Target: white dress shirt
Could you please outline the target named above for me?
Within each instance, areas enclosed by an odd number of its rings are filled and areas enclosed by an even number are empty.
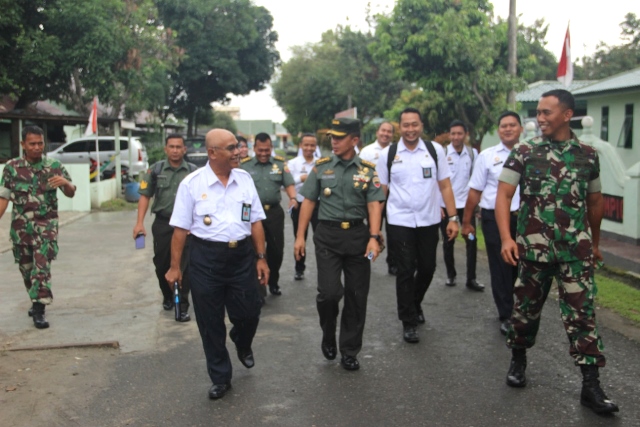
[[[445,149],[446,158],[451,172],[451,183],[455,201],[456,209],[464,209],[468,194],[468,186],[471,175],[472,161],[474,164],[478,157],[478,153],[476,149],[472,148],[473,152],[473,162],[466,146],[462,146],[462,150],[459,154],[450,143]],[[441,198],[441,207],[445,207],[444,201]]]
[[[189,175],[180,183],[176,197],[172,216],[170,220],[170,225],[188,230],[195,236],[205,240],[221,242],[226,242],[243,239],[251,235],[251,224],[266,218],[252,178],[248,172],[238,168],[232,169],[226,188],[220,181],[208,164],[204,167],[199,169]],[[249,221],[242,221],[243,210],[245,212],[250,207]],[[207,215],[211,220],[211,224],[207,225],[203,222]]]
[[[290,172],[294,179],[295,184],[296,196],[296,200],[302,204],[304,197],[299,194],[299,191],[305,183],[301,181],[301,175],[308,175],[314,167],[315,163],[315,158],[308,163],[303,156],[299,156],[287,162]]]
[[[482,192],[481,199],[479,205],[482,209],[494,210],[495,208],[498,182],[504,163],[509,155],[511,150],[501,142],[496,145],[482,151],[478,156],[474,166],[474,170],[469,183],[469,187]],[[520,200],[519,189],[517,189],[512,199],[510,209],[512,212],[519,209]]]
[[[374,142],[364,147],[358,155],[361,159],[369,161],[375,163],[378,161],[380,154],[384,148],[379,144],[377,140]]]
[[[438,182],[451,176],[442,145],[432,142],[438,158],[437,168],[435,160],[429,153],[424,142],[420,139],[415,149],[411,151],[406,147],[402,139],[398,143],[397,153],[391,167],[391,180],[390,185],[387,164],[389,146],[381,152],[376,168],[381,184],[389,186],[389,194],[386,206],[389,224],[413,228],[433,225],[441,222],[440,199],[440,190]]]

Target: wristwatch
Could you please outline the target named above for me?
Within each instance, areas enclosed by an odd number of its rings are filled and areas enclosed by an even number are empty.
[[[375,234],[371,234],[370,237],[370,239],[374,239],[379,242],[380,240],[380,235]]]
[[[264,253],[257,253],[256,255],[257,259],[266,259],[266,254]]]
[[[454,215],[449,217],[449,221],[454,221],[459,222],[459,218],[458,215]]]

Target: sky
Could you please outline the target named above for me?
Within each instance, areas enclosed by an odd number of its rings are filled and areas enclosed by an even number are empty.
[[[519,0],[516,5],[519,22],[529,26],[537,19],[544,18],[549,27],[547,33],[547,48],[558,58],[561,53],[565,32],[570,21],[572,56],[574,61],[580,57],[593,54],[600,41],[613,45],[621,44],[619,24],[623,21],[626,14],[631,11],[640,17],[640,2],[625,0],[609,0],[605,1],[587,0]],[[280,35],[276,46],[284,63],[292,57],[290,47],[319,42],[322,33],[339,25],[350,25],[352,29],[366,31],[370,28],[366,21],[368,3],[373,16],[378,13],[390,14],[395,4],[395,0],[301,0],[295,1],[273,0],[253,0],[254,4],[268,8],[274,19],[273,29]],[[271,88],[267,88],[243,97],[233,97],[229,105],[240,107],[241,119],[246,120],[270,119],[281,124],[286,117],[271,95]],[[494,15],[507,19],[509,11],[509,0],[493,0]]]

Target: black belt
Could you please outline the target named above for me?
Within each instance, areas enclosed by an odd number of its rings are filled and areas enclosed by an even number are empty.
[[[157,219],[165,221],[169,221],[171,217],[172,216],[166,216],[159,214],[155,213],[156,219]]]
[[[517,217],[519,213],[519,210],[518,210],[510,212],[510,213],[512,216],[516,216]],[[491,212],[495,214],[495,210],[485,209],[483,208],[484,211]]]
[[[336,221],[320,220],[319,223],[322,224],[329,226],[329,227],[340,228],[345,230],[350,228],[364,224],[364,220],[362,219],[357,219],[359,220],[343,221]]]
[[[194,235],[191,235],[191,239],[196,242],[205,246],[215,248],[231,248],[233,249],[238,248],[250,242],[250,237],[245,237],[244,239],[235,241],[223,242],[218,242],[206,240],[198,237]]]

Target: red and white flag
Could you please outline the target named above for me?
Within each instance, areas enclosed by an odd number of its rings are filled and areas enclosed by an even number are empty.
[[[84,136],[97,135],[98,129],[98,125],[97,127],[98,121],[97,106],[98,102],[97,97],[94,97],[91,112],[89,118],[88,125],[84,134]]]
[[[557,78],[560,83],[564,84],[565,87],[569,87],[571,85],[573,78],[573,65],[571,59],[571,55],[570,36],[569,27],[567,27],[567,30],[562,51],[562,54],[559,63],[557,73]]]

